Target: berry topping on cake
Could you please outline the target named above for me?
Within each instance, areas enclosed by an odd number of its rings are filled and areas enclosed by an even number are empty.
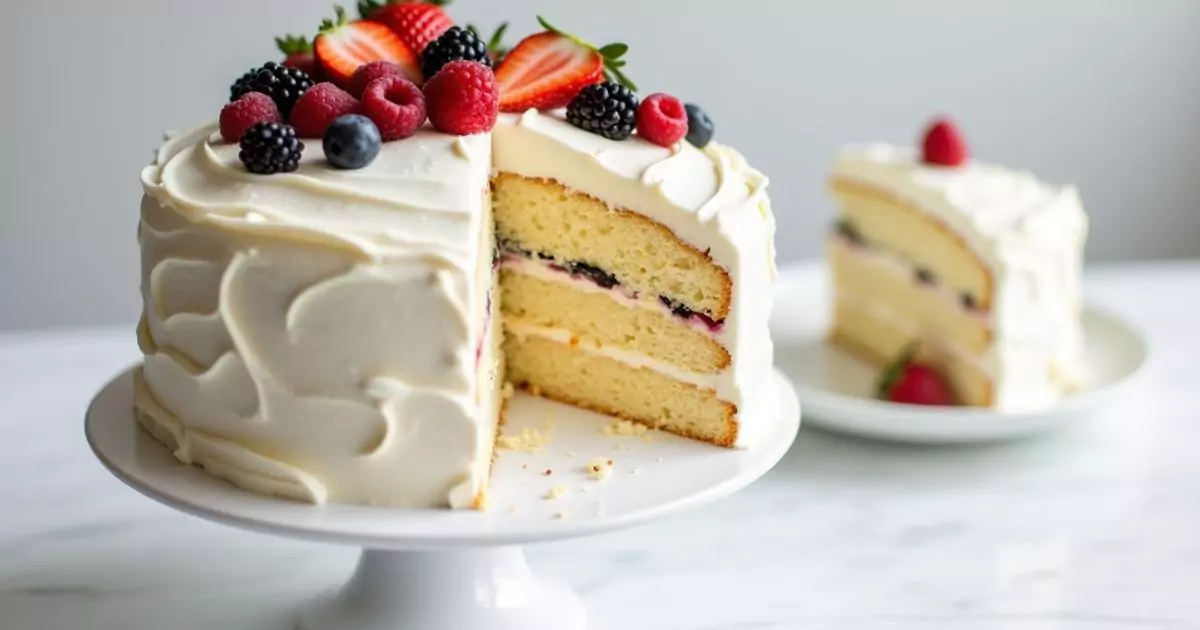
[[[649,141],[664,147],[672,147],[688,134],[688,114],[682,102],[676,98],[667,94],[655,93],[644,99],[638,108],[636,124],[639,136]]]
[[[546,31],[526,38],[509,52],[497,69],[496,74],[501,94],[501,112],[520,112],[530,109],[553,109],[568,105],[585,87],[602,83],[606,78],[633,91],[638,88],[620,71],[627,63],[620,58],[628,51],[628,45],[616,43],[597,48],[577,37],[563,32],[539,17],[539,21]]]
[[[420,55],[430,43],[454,26],[454,22],[441,7],[445,2],[415,2],[409,1],[380,3],[373,0],[363,0],[358,6],[361,17],[385,25],[395,32],[410,50]]]
[[[289,116],[292,108],[306,90],[312,86],[311,76],[298,68],[286,67],[275,62],[268,62],[261,67],[248,71],[231,86],[230,101],[236,101],[249,92],[259,92],[271,97],[284,117]]]
[[[363,20],[348,22],[343,7],[336,7],[336,20],[326,20],[322,23],[320,33],[314,41],[314,55],[329,79],[341,86],[346,86],[354,73],[359,67],[373,61],[381,60],[394,62],[402,68],[409,79],[418,83],[422,80],[418,58],[391,29],[377,22]]]
[[[486,46],[493,65],[498,64],[504,59],[508,52],[503,43],[504,36],[509,26],[509,22],[502,22],[496,29],[488,40]],[[467,29],[476,35],[477,38],[483,39],[481,34],[475,26],[468,24]]]
[[[304,145],[296,135],[294,128],[289,125],[276,122],[260,122],[251,127],[241,138],[239,158],[250,172],[260,174],[270,174],[296,171],[303,152]]]
[[[361,99],[366,87],[375,80],[387,76],[399,76],[407,78],[407,74],[401,66],[389,61],[374,61],[359,67],[351,77],[348,87],[349,93],[356,98]]]
[[[953,396],[942,378],[932,367],[915,361],[917,347],[916,343],[910,343],[901,352],[894,362],[886,368],[878,384],[877,395],[880,399],[897,403],[932,406],[952,406],[956,404]]]
[[[323,137],[323,148],[328,162],[335,167],[343,169],[360,169],[374,161],[381,149],[382,139],[379,129],[369,118],[358,114],[350,114],[338,118],[330,124]]]
[[[955,124],[949,118],[937,118],[926,131],[922,142],[923,152],[923,161],[927,164],[951,167],[960,166],[965,163],[968,157],[968,148]]]
[[[296,104],[290,118],[290,123],[295,129],[298,136],[302,138],[321,138],[333,121],[345,115],[359,113],[361,109],[361,103],[351,95],[332,83],[326,82],[315,85],[306,92]]]
[[[392,75],[379,78],[369,84],[363,92],[362,111],[378,128],[383,141],[392,141],[412,137],[425,121],[427,112],[426,97],[415,84],[402,77]]]
[[[490,67],[492,62],[486,45],[473,31],[453,26],[432,42],[424,49],[421,55],[421,70],[426,78],[431,78],[436,74],[449,62],[459,60],[475,61]]]
[[[251,127],[260,122],[282,122],[282,117],[274,101],[266,94],[252,92],[244,95],[236,101],[227,104],[220,113],[219,122],[220,133],[227,142],[238,142]]]
[[[311,42],[304,36],[288,35],[284,37],[277,37],[275,41],[278,48],[286,56],[281,65],[298,69],[306,73],[314,83],[324,81],[323,72],[314,56]]]
[[[425,94],[428,104],[430,121],[437,130],[457,135],[470,135],[490,131],[497,121],[499,96],[496,80],[491,68],[475,61],[457,60],[448,63],[428,81],[425,87]]]
[[[628,87],[612,82],[605,82],[600,84],[585,86],[567,107],[567,120],[573,125],[590,132],[614,140],[625,140],[632,134],[635,127],[639,102],[637,97]]]
[[[704,148],[713,140],[715,133],[715,126],[708,113],[697,104],[685,104],[688,120],[688,130],[686,138],[688,142],[698,148]]]

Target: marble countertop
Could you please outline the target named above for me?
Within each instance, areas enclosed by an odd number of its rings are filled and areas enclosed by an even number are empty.
[[[1088,298],[1123,313],[1145,331],[1153,348],[1148,378],[1132,398],[1095,418],[1030,441],[968,448],[918,447],[866,442],[805,429],[784,461],[759,483],[727,500],[648,526],[606,536],[529,548],[534,568],[569,582],[585,597],[595,630],[776,630],[810,628],[841,630],[1080,630],[1200,628],[1200,335],[1192,318],[1200,297],[1200,262],[1129,264],[1088,270]],[[83,411],[95,390],[138,358],[130,328],[0,334],[0,610],[0,630],[279,630],[287,627],[294,604],[344,581],[356,558],[355,550],[275,539],[202,522],[153,503],[113,479],[89,453],[82,431]]]

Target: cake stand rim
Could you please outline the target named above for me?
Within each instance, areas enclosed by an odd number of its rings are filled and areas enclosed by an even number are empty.
[[[794,385],[785,374],[773,366],[771,379],[777,403],[770,408],[777,422],[761,434],[756,448],[724,451],[728,457],[747,457],[752,464],[720,482],[651,507],[614,516],[597,516],[521,528],[495,529],[485,523],[488,513],[448,510],[400,510],[331,504],[317,506],[256,494],[235,487],[174,459],[164,446],[147,436],[133,415],[132,382],[135,365],[121,371],[96,392],[85,414],[85,434],[90,449],[106,470],[124,484],[156,502],[196,518],[257,533],[329,544],[342,544],[381,550],[433,550],[443,548],[503,546],[573,539],[635,527],[727,497],[754,483],[777,465],[793,445],[801,424],[800,402]],[[354,511],[357,517],[392,522],[414,519],[442,519],[416,536],[409,531],[356,533],[337,526],[339,510]],[[114,452],[113,441],[122,438],[151,441],[175,464],[150,476],[129,460],[136,455],[129,452]],[[250,514],[238,513],[219,505],[221,499],[204,498],[202,485],[224,487],[223,495],[236,496],[238,505],[249,506]],[[443,526],[453,519],[474,519],[481,525],[466,534],[457,522],[453,528]],[[296,523],[296,519],[308,516],[308,524]],[[313,518],[328,514],[329,522]],[[164,486],[184,488],[183,494]]]

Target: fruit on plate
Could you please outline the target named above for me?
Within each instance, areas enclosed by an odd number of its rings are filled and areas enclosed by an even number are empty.
[[[915,361],[919,344],[909,343],[897,357],[883,372],[877,386],[877,395],[880,399],[896,403],[931,406],[952,406],[956,404],[953,394],[939,373],[932,366]]]
[[[529,109],[551,109],[567,106],[585,87],[601,83],[608,77],[635,92],[637,87],[621,72],[626,62],[621,58],[629,48],[624,43],[615,43],[598,48],[573,35],[563,32],[539,17],[539,21],[545,30],[524,39],[508,52],[495,72],[500,94],[500,110],[506,112],[520,112]]]

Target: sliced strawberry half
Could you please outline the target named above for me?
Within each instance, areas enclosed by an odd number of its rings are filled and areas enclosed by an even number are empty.
[[[443,11],[441,7],[445,2],[393,2],[378,4],[371,0],[365,0],[358,5],[362,17],[385,25],[398,35],[408,48],[419,56],[428,44],[439,37],[455,24],[452,18]]]
[[[346,86],[356,70],[366,63],[380,60],[393,62],[402,67],[409,79],[418,84],[422,83],[419,59],[391,29],[378,22],[363,20],[348,22],[343,7],[336,7],[336,20],[325,20],[313,45],[315,57],[329,80],[342,87]]]
[[[598,48],[551,25],[539,16],[539,21],[546,30],[524,39],[505,56],[495,73],[501,96],[500,109],[506,112],[520,112],[529,109],[550,109],[564,107],[586,86],[603,82],[607,76],[632,89],[637,89],[620,70],[626,64],[621,58],[628,49],[628,45],[617,43]]]

